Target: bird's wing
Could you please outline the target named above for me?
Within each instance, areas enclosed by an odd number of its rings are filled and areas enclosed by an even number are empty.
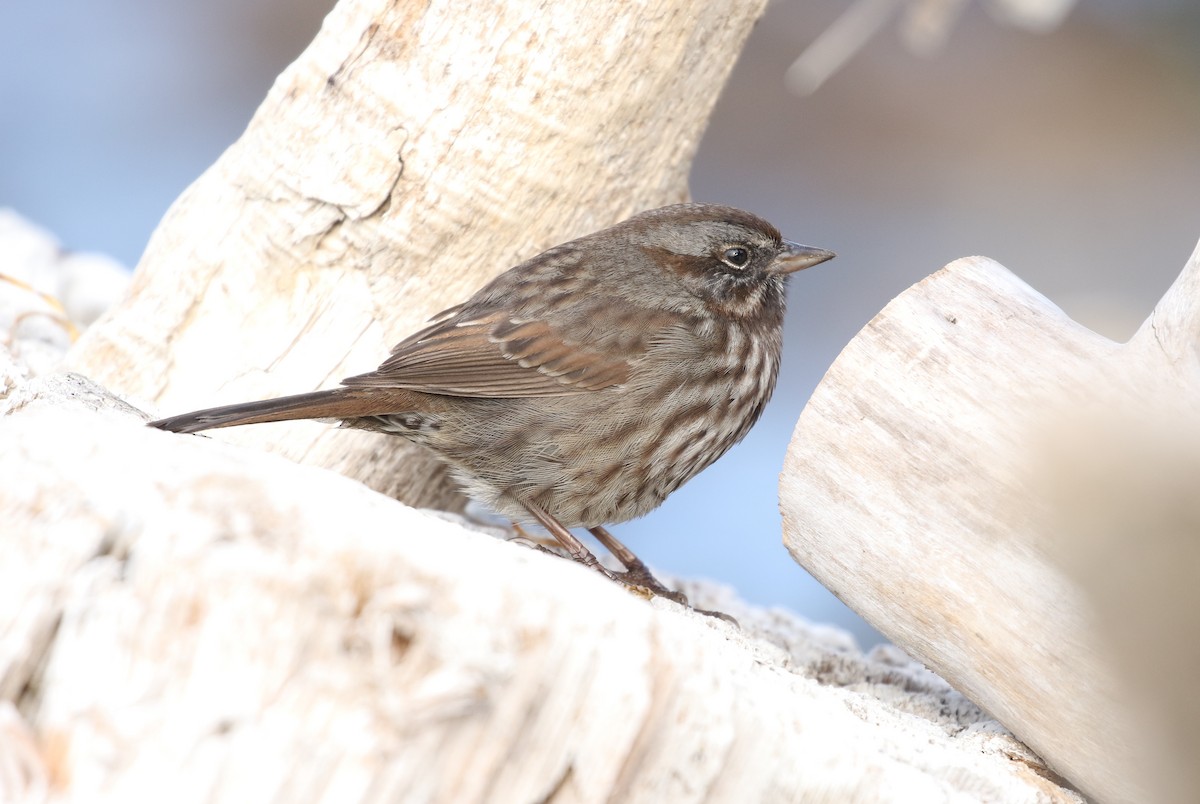
[[[623,384],[630,376],[630,364],[625,358],[589,349],[587,345],[568,341],[554,325],[540,320],[522,321],[496,310],[471,314],[459,307],[444,311],[431,325],[398,344],[391,355],[376,371],[344,379],[345,386],[364,388],[401,388],[442,395],[509,398],[557,396],[595,391]]]

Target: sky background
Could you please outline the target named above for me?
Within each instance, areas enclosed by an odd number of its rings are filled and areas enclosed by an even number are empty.
[[[837,623],[869,645],[879,637],[791,561],[781,544],[775,485],[791,431],[807,398],[844,345],[895,295],[957,257],[981,253],[998,260],[1081,322],[1121,341],[1130,335],[1181,269],[1200,236],[1200,5],[1191,0],[1082,0],[1055,31],[1037,34],[1000,24],[977,2],[971,4],[941,51],[929,57],[910,54],[890,24],[812,96],[790,94],[783,78],[789,65],[847,6],[832,0],[775,0],[753,34],[719,103],[693,168],[693,197],[747,208],[773,221],[791,239],[836,250],[839,259],[794,277],[791,291],[783,369],[775,400],[748,439],[650,515],[614,529],[646,561],[673,575],[715,577],[754,603],[784,606],[814,621]],[[310,42],[332,0],[212,0],[166,4],[140,0],[8,3],[0,11],[0,202],[50,230],[70,249],[105,252],[132,266],[168,205],[238,137],[278,73]]]

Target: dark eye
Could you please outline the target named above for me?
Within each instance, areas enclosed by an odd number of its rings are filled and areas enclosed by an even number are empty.
[[[722,260],[727,264],[733,267],[738,268],[744,267],[749,260],[750,256],[749,252],[746,248],[734,246],[725,250],[722,256]]]

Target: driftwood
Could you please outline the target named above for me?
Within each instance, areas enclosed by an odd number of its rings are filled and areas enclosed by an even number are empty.
[[[939,678],[885,650],[863,658],[844,637],[829,638],[781,613],[757,612],[689,585],[693,601],[738,615],[745,631],[660,601],[643,602],[581,567],[436,520],[331,472],[205,438],[180,438],[144,428],[145,416],[76,374],[32,380],[16,354],[0,351],[0,714],[0,800],[644,801],[931,800],[970,795],[1017,801],[1080,801],[1052,780],[1034,755]],[[413,4],[342,2],[308,51],[280,79],[245,134],[174,206],[149,245],[128,298],[85,334],[68,363],[155,412],[321,386],[378,363],[392,341],[519,258],[634,211],[685,197],[685,174],[708,112],[761,3]],[[355,434],[299,425],[224,434],[352,475],[411,500],[446,501],[423,461]]]
[[[889,648],[864,658],[847,637],[807,625],[784,613],[753,610],[700,585],[684,587],[697,603],[730,611],[741,620],[741,629],[659,599],[647,603],[585,568],[421,513],[333,473],[202,437],[178,437],[143,427],[143,417],[76,375],[26,383],[9,396],[0,424],[0,661],[0,800],[94,801],[735,802],[991,801],[1081,804],[1081,796],[1059,785],[1034,754],[938,677]]]
[[[460,301],[493,276],[559,242],[611,224],[637,211],[686,199],[690,164],[716,98],[766,0],[714,3],[697,0],[663,0],[642,4],[611,0],[540,3],[465,0],[429,2],[341,0],[307,50],[278,79],[241,138],[177,200],[161,223],[140,262],[132,294],[87,335],[70,357],[70,367],[162,413],[315,389],[378,366],[393,345],[438,311]],[[301,422],[235,430],[217,436],[332,469],[415,504],[448,506],[451,498],[442,470],[423,453],[391,439]]]
[[[1165,657],[1195,657],[1200,510],[1195,491],[1200,472],[1200,249],[1153,314],[1128,345],[1113,343],[1083,328],[999,265],[983,258],[959,260],[900,295],[846,347],[812,396],[796,427],[780,484],[786,543],[796,560],[881,631],[998,718],[1080,788],[1104,801],[1145,801],[1148,791],[1167,797],[1196,786],[1194,755],[1172,761],[1170,752],[1193,745],[1198,720],[1193,675]],[[1168,713],[1175,746],[1164,746],[1140,705]],[[1169,684],[1143,696],[1148,663],[1167,662]],[[1127,614],[1131,606],[1144,618],[1137,626]],[[1123,610],[1124,629],[1109,628]],[[1173,634],[1164,621],[1191,629]]]
[[[658,601],[648,604],[566,563],[435,521],[320,467],[335,469],[389,495],[444,506],[451,497],[421,455],[392,441],[300,423],[221,433],[217,438],[278,450],[312,467],[201,438],[181,439],[140,427],[143,416],[74,375],[37,386],[9,354],[0,355],[8,407],[0,420],[0,797],[223,800],[1077,800],[1036,758],[965,699],[909,663],[872,660],[804,641],[802,626],[759,626],[783,618],[734,607],[746,633]],[[692,154],[728,69],[763,3],[407,3],[342,1],[306,53],[277,82],[243,137],[173,205],[146,251],[128,298],[85,334],[67,364],[156,413],[331,385],[339,377],[372,368],[391,343],[519,258],[637,210],[681,199]],[[959,606],[959,618],[938,620],[938,606],[993,565],[957,561],[953,540],[872,605],[860,605],[880,628],[947,673],[1080,784],[1117,800],[1130,791],[1104,726],[1107,714],[1050,694],[1013,699],[978,679],[1018,677],[1028,667],[989,645],[1028,638],[1050,692],[1068,670],[1083,681],[1080,699],[1097,708],[1113,685],[1089,640],[1095,632],[1075,591],[1039,555],[1046,545],[1008,540],[1012,530],[985,530],[1003,573],[1008,562],[1024,572],[1000,583],[999,609]],[[830,463],[810,491],[784,485],[792,548],[848,600],[871,576],[872,542],[824,574],[795,533],[847,532],[866,521],[893,542],[913,546],[940,522],[970,547],[981,523],[940,520],[898,528],[886,521],[853,520],[867,504],[844,485],[855,474]],[[889,505],[928,492],[933,507],[961,478],[995,465],[1024,478],[1020,464],[981,460],[970,436],[931,443],[958,458],[913,488],[884,486]],[[1125,352],[1078,330],[1057,332],[1045,345],[1065,366]],[[975,267],[1010,289],[1011,321],[1041,320],[1042,303],[981,262]],[[949,417],[968,436],[988,419],[972,407]],[[891,421],[892,441],[913,443],[917,415]],[[801,429],[820,415],[844,415],[819,394]],[[1013,458],[1016,436],[977,439]],[[852,428],[829,440],[852,462]],[[1022,622],[1004,625],[1005,605],[1026,613]],[[905,367],[939,363],[935,349]],[[814,457],[793,451],[790,472]],[[997,638],[960,641],[962,631]]]

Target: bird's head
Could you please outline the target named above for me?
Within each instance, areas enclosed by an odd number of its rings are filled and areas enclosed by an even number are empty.
[[[784,240],[778,230],[765,220],[736,208],[707,204],[679,204],[649,211],[633,217],[619,225],[631,246],[642,251],[669,281],[677,283],[710,312],[730,318],[743,318],[782,312],[786,279],[790,274],[833,258],[833,252]]]

